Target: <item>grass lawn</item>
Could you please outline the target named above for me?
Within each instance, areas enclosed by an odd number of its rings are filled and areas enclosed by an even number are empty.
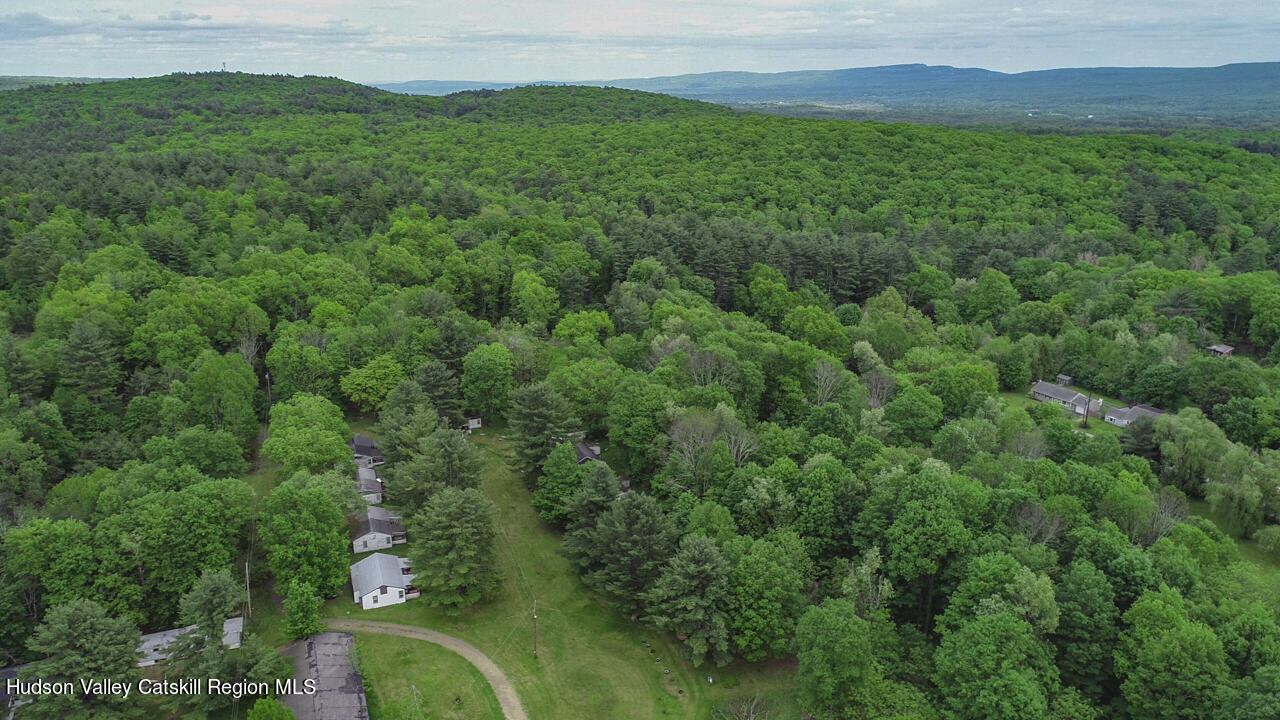
[[[365,612],[343,597],[330,601],[322,611],[325,615],[418,625],[463,638],[488,655],[514,683],[529,717],[538,719],[582,718],[703,720],[710,717],[713,706],[730,698],[758,693],[770,702],[775,720],[800,717],[795,703],[791,663],[784,662],[697,668],[680,658],[674,639],[616,614],[600,597],[586,590],[559,552],[560,536],[538,518],[530,506],[530,494],[507,464],[511,449],[498,438],[501,428],[487,427],[470,436],[483,452],[482,490],[494,501],[499,511],[498,560],[504,581],[498,596],[453,616],[418,601]],[[428,673],[405,667],[386,666],[371,669],[369,680],[376,684],[397,680],[429,685]],[[536,598],[538,610],[538,659],[533,657],[532,609]]]
[[[1041,404],[1028,396],[1026,391],[1003,391],[998,394],[1001,401],[1013,407],[1028,407]],[[1081,432],[1086,432],[1093,435],[1108,434],[1118,437],[1122,434],[1123,428],[1112,425],[1099,418],[1090,417],[1088,428],[1081,428]],[[1104,399],[1103,412],[1109,407],[1125,407],[1119,403]],[[1064,416],[1068,411],[1064,410]]]
[[[355,637],[360,665],[367,682],[367,700],[372,718],[390,720],[394,718],[431,718],[435,720],[502,720],[503,716],[496,697],[483,676],[467,661],[451,651],[433,644],[413,639],[357,632]]]
[[[1280,558],[1261,549],[1255,541],[1245,538],[1235,538],[1236,544],[1240,551],[1241,558],[1257,569],[1257,576],[1261,581],[1274,590],[1275,596],[1280,597]],[[1209,519],[1226,533],[1224,526],[1211,510],[1208,502],[1202,499],[1189,499],[1190,513]]]

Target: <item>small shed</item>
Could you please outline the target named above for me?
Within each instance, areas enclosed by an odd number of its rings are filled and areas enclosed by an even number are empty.
[[[1055,383],[1059,385],[1065,386],[1074,385],[1074,377],[1066,374],[1056,374]]]
[[[1224,344],[1214,344],[1207,348],[1212,355],[1219,357],[1231,357],[1235,348],[1232,346]]]

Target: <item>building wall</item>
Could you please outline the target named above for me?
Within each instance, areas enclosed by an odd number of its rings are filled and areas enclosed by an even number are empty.
[[[383,500],[381,493],[368,493],[361,496],[368,504],[381,504]]]
[[[387,594],[381,594],[379,590],[375,590],[360,598],[360,604],[363,609],[369,610],[391,605],[400,604],[405,602],[404,593],[404,588],[387,587]],[[374,602],[374,598],[377,598],[377,603]]]
[[[393,544],[391,536],[383,533],[371,532],[357,538],[352,543],[353,553],[357,554],[382,549],[390,548]]]

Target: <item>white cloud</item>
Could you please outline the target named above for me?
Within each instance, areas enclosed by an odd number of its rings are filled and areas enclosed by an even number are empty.
[[[1275,59],[1274,38],[1280,35],[1280,3],[1224,3],[1213,0],[1018,0],[1017,5],[978,0],[679,0],[434,0],[430,3],[401,0],[174,0],[159,13],[152,0],[6,0],[0,14],[0,74],[141,75],[211,67],[234,58],[237,70],[331,74],[362,80],[479,78],[496,80],[601,79],[726,69],[769,71],[918,62],[988,67],[1009,71],[1057,66],[1147,64],[1202,65]]]

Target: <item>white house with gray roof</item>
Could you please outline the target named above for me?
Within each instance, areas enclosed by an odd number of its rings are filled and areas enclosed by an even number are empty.
[[[142,667],[152,666],[169,657],[172,644],[181,637],[197,629],[196,624],[184,627],[142,635],[138,650],[140,657],[138,665]],[[238,616],[225,619],[223,625],[222,644],[229,649],[238,649],[241,645],[244,627],[244,617]]]
[[[384,498],[384,485],[375,469],[367,467],[358,467],[356,481],[357,491],[367,503],[376,505],[381,503]]]
[[[1106,413],[1104,419],[1108,423],[1120,427],[1126,427],[1142,417],[1149,417],[1153,419],[1166,413],[1156,408],[1144,405],[1135,405],[1130,407],[1109,409]]]
[[[1101,408],[1101,400],[1090,398],[1082,393],[1041,380],[1036,382],[1031,389],[1032,398],[1038,401],[1059,405],[1070,410],[1077,415],[1083,415],[1087,412],[1094,415],[1098,414]]]
[[[352,537],[352,551],[357,554],[375,550],[387,549],[395,545],[407,542],[407,535],[405,527],[395,519],[391,518],[385,509],[375,506],[370,506],[364,515],[358,518]]]
[[[419,596],[419,592],[412,585],[413,576],[408,560],[397,556],[379,552],[375,552],[350,566],[350,571],[354,602],[366,610],[389,605],[399,604]]]

